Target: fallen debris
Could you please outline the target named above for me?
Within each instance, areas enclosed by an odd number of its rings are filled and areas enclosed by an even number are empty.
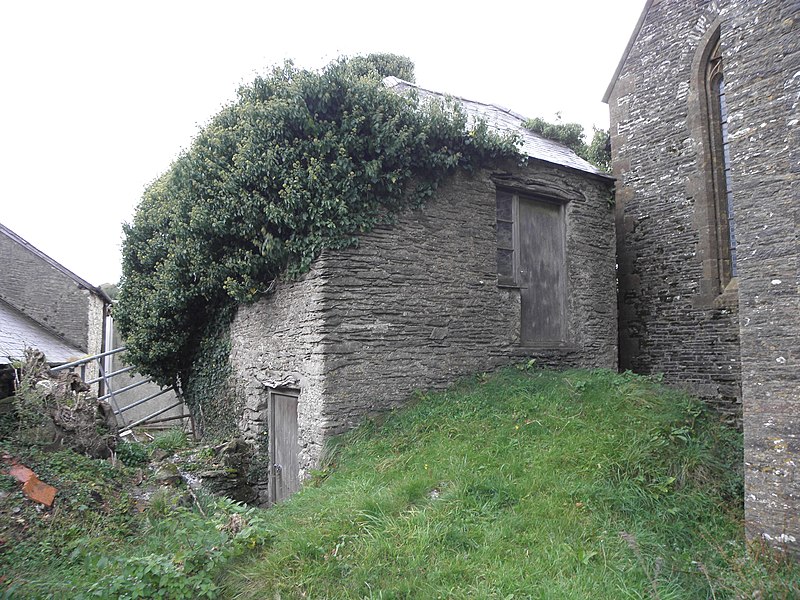
[[[58,490],[54,487],[42,482],[34,472],[29,468],[22,464],[16,459],[5,454],[2,461],[9,465],[5,473],[23,484],[22,489],[23,494],[30,499],[47,507],[51,507],[54,501],[55,496]]]
[[[82,381],[77,373],[63,372],[53,376],[49,370],[44,354],[37,350],[27,349],[23,380],[15,395],[18,413],[24,422],[20,434],[23,438],[54,450],[66,448],[93,458],[107,458],[111,456],[118,443],[118,425],[111,405],[90,393],[90,387]]]

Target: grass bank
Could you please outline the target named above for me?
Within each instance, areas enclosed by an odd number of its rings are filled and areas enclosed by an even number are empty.
[[[798,591],[798,571],[782,570],[781,563],[747,561],[742,532],[741,438],[717,422],[697,401],[638,377],[604,371],[559,373],[510,368],[440,394],[420,397],[418,403],[378,424],[368,424],[342,439],[330,463],[298,497],[272,511],[268,521],[275,537],[267,549],[230,569],[222,585],[226,594],[238,598],[639,598],[725,598],[762,589],[763,597],[791,597]]]
[[[198,494],[195,498],[167,490],[155,493],[144,507],[136,500],[135,483],[142,473],[63,453],[49,456],[29,448],[21,458],[62,491],[52,512],[35,510],[7,480],[0,479],[0,540],[0,597],[107,598],[500,598],[651,599],[794,598],[800,596],[800,569],[761,547],[746,547],[742,528],[741,435],[719,424],[697,401],[641,377],[604,371],[556,373],[521,367],[476,377],[446,392],[419,396],[411,407],[365,425],[336,441],[325,465],[296,497],[270,510],[255,509]],[[4,532],[2,524],[18,523]]]

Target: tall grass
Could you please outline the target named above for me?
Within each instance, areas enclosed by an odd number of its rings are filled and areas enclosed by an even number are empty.
[[[697,401],[635,376],[604,371],[557,373],[509,369],[440,394],[421,397],[415,406],[390,416],[381,424],[369,423],[339,441],[331,451],[326,468],[317,474],[318,483],[272,511],[266,522],[275,535],[265,551],[242,562],[222,582],[225,593],[238,598],[714,598],[729,597],[744,584],[730,570],[733,555],[743,556],[741,436],[718,423]]]
[[[800,566],[759,544],[746,545],[743,532],[741,436],[721,424],[696,401],[641,377],[604,371],[555,373],[520,367],[480,376],[441,394],[420,395],[411,407],[369,422],[330,445],[325,462],[299,494],[270,511],[179,490],[154,492],[142,508],[139,471],[63,452],[52,454],[0,443],[0,451],[15,454],[60,491],[54,511],[39,511],[23,497],[15,480],[0,475],[0,598],[356,598],[647,599],[800,598]],[[182,446],[186,439],[175,432],[158,442],[171,449]]]

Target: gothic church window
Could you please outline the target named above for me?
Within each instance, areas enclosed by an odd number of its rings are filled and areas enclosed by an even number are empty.
[[[707,117],[707,139],[710,157],[709,162],[713,209],[710,213],[715,218],[712,230],[716,236],[717,266],[720,290],[724,290],[725,286],[737,275],[735,225],[731,180],[730,155],[728,136],[728,112],[726,100],[720,39],[718,32],[711,41],[712,46],[705,67],[705,90]]]

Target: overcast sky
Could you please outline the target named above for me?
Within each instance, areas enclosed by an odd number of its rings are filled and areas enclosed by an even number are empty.
[[[0,144],[0,222],[94,285],[119,280],[121,223],[130,220],[144,188],[164,170],[210,117],[234,98],[237,87],[289,57],[300,67],[318,68],[340,55],[392,52],[409,56],[415,63],[418,85],[504,106],[527,116],[553,119],[558,111],[564,120],[582,123],[586,129],[608,126],[607,107],[600,102],[646,0],[542,0],[478,2],[407,1],[403,2],[309,1],[156,1],[25,1],[0,3],[0,118],[2,137]]]

